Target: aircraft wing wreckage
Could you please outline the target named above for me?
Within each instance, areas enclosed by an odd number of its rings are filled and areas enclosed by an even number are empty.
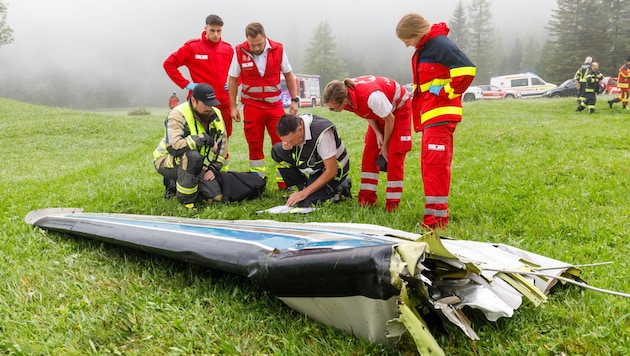
[[[274,294],[290,307],[320,322],[378,343],[395,344],[404,336],[412,339],[421,355],[444,354],[429,330],[439,325],[427,325],[426,320],[436,323],[451,323],[472,339],[478,339],[465,312],[465,306],[480,310],[489,321],[511,316],[521,304],[523,295],[536,305],[543,303],[549,291],[557,281],[579,281],[580,270],[569,264],[506,245],[441,238],[434,233],[421,235],[369,224],[339,223],[291,223],[266,220],[214,220],[123,214],[85,213],[80,209],[55,208],[31,211],[25,218],[26,222],[44,229],[83,236],[113,244],[129,247],[248,277],[257,286]]]

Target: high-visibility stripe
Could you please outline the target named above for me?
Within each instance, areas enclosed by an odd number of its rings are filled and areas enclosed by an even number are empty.
[[[377,185],[376,184],[362,183],[360,185],[360,190],[376,191],[377,187]]]
[[[440,85],[444,86],[451,82],[451,78],[439,79],[439,78],[433,80],[429,82],[424,83],[420,85],[421,92],[427,92],[431,86]]]
[[[426,196],[425,199],[426,203],[429,204],[447,204],[448,202],[448,196]]]
[[[446,106],[444,107],[438,107],[429,111],[422,113],[421,122],[423,123],[436,117],[443,115],[453,115],[462,116],[462,108],[453,106]]]
[[[182,194],[185,195],[192,195],[196,193],[198,189],[198,187],[196,184],[194,187],[188,188],[182,186],[178,183],[177,182],[176,187],[177,191]]]
[[[379,176],[379,174],[378,173],[366,172],[362,172],[361,174],[361,178],[371,179],[378,180]]]
[[[429,209],[425,209],[425,215],[429,215],[437,217],[448,217],[448,210]]]
[[[248,94],[241,93],[241,97],[244,99],[249,99],[253,100],[262,101],[270,103],[274,103],[280,100],[281,98],[281,96],[279,95],[271,97],[259,98],[247,95]]]
[[[390,200],[392,199],[396,199],[400,200],[401,196],[402,196],[402,192],[391,192],[387,191],[386,194],[386,199]]]
[[[385,185],[389,188],[399,188],[403,187],[403,181],[387,181],[387,185]]]
[[[468,66],[469,67],[463,67],[451,68],[450,73],[451,78],[462,76],[475,76],[476,74],[476,67],[472,67]]]

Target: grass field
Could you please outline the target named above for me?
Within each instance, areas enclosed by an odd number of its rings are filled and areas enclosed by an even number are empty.
[[[45,232],[24,223],[24,216],[31,210],[47,207],[78,207],[88,211],[177,216],[210,219],[242,219],[273,218],[254,214],[258,210],[283,203],[282,194],[270,185],[263,199],[235,204],[215,204],[188,211],[173,200],[163,201],[161,179],[153,168],[151,154],[163,133],[164,109],[153,109],[153,116],[127,116],[124,112],[82,112],[33,105],[0,98],[1,146],[4,166],[0,171],[0,354],[35,355],[121,354],[126,355],[278,354],[283,355],[397,355],[402,351],[370,343],[315,322],[295,312],[269,294],[255,288],[247,279],[165,258],[63,234]],[[450,203],[451,223],[445,234],[459,239],[500,242],[575,264],[608,262],[612,264],[584,268],[582,277],[593,286],[630,293],[630,111],[610,110],[600,96],[596,114],[576,113],[574,99],[536,99],[465,103],[464,120],[456,130]],[[435,337],[448,355],[630,355],[630,300],[566,285],[555,289],[546,304],[536,308],[526,301],[514,316],[494,323],[473,319],[473,327],[482,339],[474,342],[458,332]],[[318,221],[372,223],[418,233],[424,204],[419,169],[418,133],[414,135],[415,147],[407,156],[404,196],[399,211],[390,214],[384,211],[384,175],[379,186],[379,206],[371,209],[358,208],[354,199],[306,214],[272,216],[283,221]],[[319,107],[312,111],[335,121],[352,157],[353,195],[357,193],[365,122],[347,113],[336,114]],[[236,124],[230,147],[231,169],[247,170],[247,151],[240,124]]]

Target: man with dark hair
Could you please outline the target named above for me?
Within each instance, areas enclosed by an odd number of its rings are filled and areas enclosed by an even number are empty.
[[[246,41],[236,46],[234,55],[229,71],[229,93],[231,109],[231,118],[237,122],[241,121],[237,100],[239,77],[242,84],[241,93],[241,100],[243,107],[244,134],[248,145],[250,171],[262,176],[266,176],[265,156],[263,147],[266,129],[273,145],[281,141],[275,131],[278,119],[285,113],[281,95],[281,73],[285,77],[287,88],[292,98],[289,111],[292,115],[297,113],[299,99],[297,85],[283,45],[266,37],[264,27],[259,23],[250,23],[245,28]],[[276,171],[276,179],[279,189],[286,189],[286,184]]]
[[[324,118],[309,114],[297,116],[292,114],[285,114],[279,119],[276,130],[281,140],[272,147],[271,155],[273,160],[278,163],[278,169],[288,187],[296,186],[298,191],[294,192],[287,198],[286,206],[292,206],[307,207],[327,200],[338,201],[340,197],[351,198],[351,182],[348,176],[350,162],[347,151],[339,136],[335,126],[332,122]]]
[[[216,108],[221,111],[225,126],[227,137],[232,135],[232,123],[230,119],[230,104],[227,89],[227,83],[228,71],[234,51],[230,44],[222,40],[222,28],[225,22],[217,15],[212,14],[206,17],[204,31],[199,38],[190,40],[166,59],[163,64],[164,69],[171,80],[181,88],[189,89],[188,99],[191,95],[193,90],[198,83],[206,83],[214,88],[217,99],[220,103]],[[186,79],[178,69],[183,66],[187,67],[191,80]],[[223,169],[225,170],[229,167],[227,161]],[[227,140],[225,148],[227,151]],[[226,158],[229,156],[226,151]]]
[[[198,179],[203,179],[207,181],[215,181],[215,172],[220,171],[225,160],[225,152],[224,145],[226,141],[224,124],[220,110],[215,107],[221,104],[217,101],[214,89],[208,84],[200,83],[193,89],[191,97],[185,102],[172,109],[168,115],[165,124],[166,134],[153,152],[155,169],[164,177],[164,183],[166,187],[165,198],[169,198],[175,193],[178,200],[187,207],[192,208],[199,197]]]

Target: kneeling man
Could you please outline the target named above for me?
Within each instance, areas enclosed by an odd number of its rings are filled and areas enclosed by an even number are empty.
[[[351,182],[348,176],[349,168],[349,157],[346,149],[339,136],[335,126],[332,122],[324,118],[308,114],[298,116],[290,114],[285,114],[280,119],[277,125],[276,130],[282,141],[272,147],[271,157],[278,163],[278,169],[288,187],[297,187],[297,191],[293,192],[288,198],[286,205],[291,206],[307,207],[328,200],[338,201],[342,197],[351,198]]]

